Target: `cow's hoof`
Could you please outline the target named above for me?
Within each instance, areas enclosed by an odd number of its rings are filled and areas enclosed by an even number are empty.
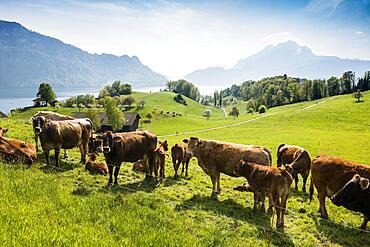
[[[211,198],[217,198],[217,197],[219,193],[214,191],[213,191],[211,195]]]
[[[328,216],[326,215],[321,215],[321,218],[325,220],[328,220]]]
[[[112,182],[108,182],[107,186],[109,187],[112,186]]]

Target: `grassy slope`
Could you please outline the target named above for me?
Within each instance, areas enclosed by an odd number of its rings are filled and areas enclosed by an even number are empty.
[[[6,245],[17,244],[30,244],[37,240],[41,244],[70,245],[74,243],[81,245],[99,244],[104,245],[195,245],[231,245],[236,246],[255,245],[340,245],[363,246],[370,245],[370,235],[340,225],[359,226],[362,219],[359,215],[337,207],[328,201],[329,216],[335,223],[320,220],[317,216],[318,202],[316,198],[310,205],[306,194],[294,190],[287,206],[286,225],[284,231],[271,232],[261,227],[270,228],[270,215],[252,211],[252,194],[234,192],[231,187],[245,181],[241,178],[233,178],[223,175],[221,183],[223,191],[217,201],[209,198],[211,191],[210,179],[203,173],[193,159],[190,165],[190,177],[177,180],[166,180],[155,187],[142,181],[144,175],[132,173],[129,164],[124,165],[121,171],[120,182],[123,187],[115,188],[106,188],[107,177],[89,175],[78,162],[78,150],[72,150],[72,158],[61,166],[68,171],[49,170],[41,162],[26,170],[20,165],[2,165],[0,175],[0,224],[0,241]],[[243,143],[252,143],[267,146],[275,155],[278,144],[282,143],[297,144],[307,148],[313,157],[322,152],[368,164],[370,163],[369,149],[367,143],[370,138],[369,116],[370,112],[370,93],[365,93],[365,103],[354,103],[350,95],[342,96],[304,111],[297,110],[313,103],[309,102],[275,108],[268,111],[272,115],[244,125],[196,134],[199,137]],[[245,109],[239,119],[224,118],[222,110],[212,108],[213,116],[207,121],[201,115],[204,109],[188,99],[189,105],[186,116],[175,118],[156,115],[153,123],[142,126],[161,135],[233,123],[259,116],[245,114]],[[147,103],[141,115],[152,110],[157,105],[157,113],[161,109],[185,114],[185,107],[172,102],[172,93],[154,94],[138,94],[134,97],[144,98]],[[32,128],[26,121],[34,113],[30,111],[15,116],[7,120],[0,120],[0,126],[10,127],[9,136],[32,141]],[[167,159],[166,173],[168,178],[172,179],[174,169]],[[168,137],[171,145],[182,140],[185,136]],[[60,109],[66,114],[74,109]]]

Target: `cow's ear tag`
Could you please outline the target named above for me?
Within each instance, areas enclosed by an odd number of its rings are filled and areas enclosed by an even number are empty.
[[[183,142],[187,144],[189,141],[188,139],[183,139]]]
[[[369,179],[363,178],[361,178],[360,183],[361,189],[363,190],[367,189],[370,185]]]

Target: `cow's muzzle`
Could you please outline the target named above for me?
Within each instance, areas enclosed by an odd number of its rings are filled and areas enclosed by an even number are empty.
[[[193,157],[193,154],[191,152],[187,152],[186,155],[187,158],[189,158]]]
[[[42,132],[42,128],[40,127],[35,127],[34,130],[36,133],[41,133]]]
[[[109,146],[104,146],[103,149],[104,154],[105,153],[109,153],[111,150]]]

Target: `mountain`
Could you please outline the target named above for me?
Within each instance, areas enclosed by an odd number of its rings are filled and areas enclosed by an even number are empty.
[[[14,22],[0,21],[0,88],[34,88],[43,82],[50,82],[54,88],[88,88],[99,89],[104,85],[117,80],[130,83],[135,87],[164,86],[167,79],[163,76],[154,72],[148,67],[143,65],[136,56],[130,57],[125,55],[121,56],[116,56],[108,54],[91,54],[76,47],[64,43],[60,40],[31,31],[19,24]]]
[[[286,74],[290,76],[303,77],[310,79],[327,78],[331,76],[339,76],[344,72],[348,70],[352,70],[358,75],[363,75],[364,72],[370,70],[370,60],[347,59],[331,56],[319,56],[314,54],[311,49],[306,46],[301,46],[293,41],[288,41],[274,46],[268,46],[256,54],[241,60],[230,69],[227,70],[221,67],[213,67],[195,71],[185,76],[186,79],[199,85],[229,85],[233,83],[239,83],[250,79],[255,80],[265,77]]]

